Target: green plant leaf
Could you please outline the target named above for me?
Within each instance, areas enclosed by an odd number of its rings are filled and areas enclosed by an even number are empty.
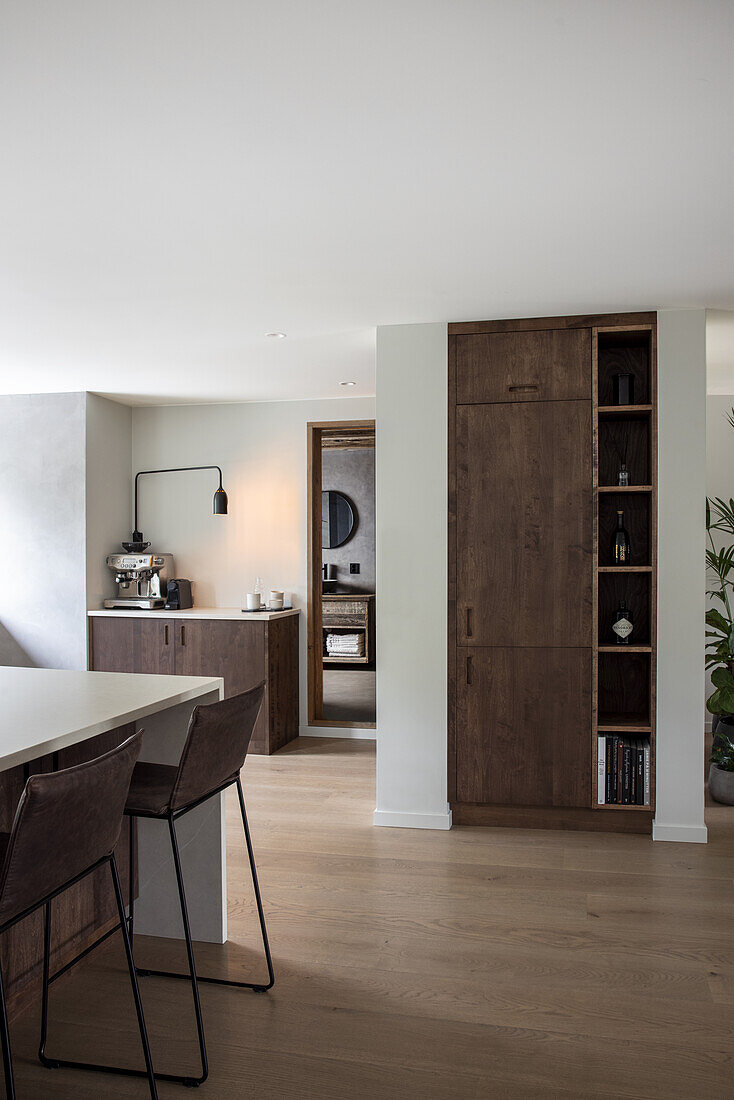
[[[722,614],[717,609],[710,609],[706,614],[705,621],[708,626],[715,628],[723,634],[727,636],[732,628],[732,623],[726,620]]]

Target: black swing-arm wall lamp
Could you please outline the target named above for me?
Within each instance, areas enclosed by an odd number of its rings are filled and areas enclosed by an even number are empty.
[[[159,473],[180,472],[199,470],[216,470],[219,475],[219,486],[215,492],[213,500],[213,515],[226,515],[228,511],[228,498],[222,484],[222,471],[218,465],[208,465],[204,466],[197,466],[138,471],[135,478],[134,515],[134,530],[132,534],[132,543],[122,545],[131,552],[140,552],[150,544],[144,542],[144,537],[138,526],[138,479],[142,476]]]

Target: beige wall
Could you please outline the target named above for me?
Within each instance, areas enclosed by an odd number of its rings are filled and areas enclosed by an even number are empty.
[[[229,515],[212,516],[212,497],[218,482],[215,471],[155,475],[139,480],[140,527],[154,550],[174,554],[177,575],[194,581],[194,602],[201,606],[239,606],[259,574],[267,588],[276,587],[290,591],[294,605],[303,609],[300,624],[301,725],[307,725],[306,660],[307,511],[306,425],[309,421],[350,420],[374,417],[374,398],[355,398],[320,401],[217,404],[137,408],[133,410],[133,470],[218,463],[223,469],[223,483],[229,497]]]

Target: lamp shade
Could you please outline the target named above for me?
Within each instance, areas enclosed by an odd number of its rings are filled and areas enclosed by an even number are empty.
[[[213,514],[218,515],[226,515],[228,512],[228,501],[227,494],[221,486],[215,492],[213,500]]]

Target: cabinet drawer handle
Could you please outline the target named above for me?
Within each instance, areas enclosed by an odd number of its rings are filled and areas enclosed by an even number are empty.
[[[473,682],[473,658],[470,654],[466,659],[466,685],[471,686]]]
[[[508,386],[509,391],[514,393],[531,392],[538,392],[539,388],[538,384],[512,384]]]
[[[473,611],[471,607],[466,608],[466,630],[465,632],[467,637],[473,637]]]
[[[185,637],[185,627],[182,623],[181,628],[180,641],[182,646],[186,646]]]
[[[164,644],[167,646],[169,643],[169,628],[168,624],[164,624]]]

